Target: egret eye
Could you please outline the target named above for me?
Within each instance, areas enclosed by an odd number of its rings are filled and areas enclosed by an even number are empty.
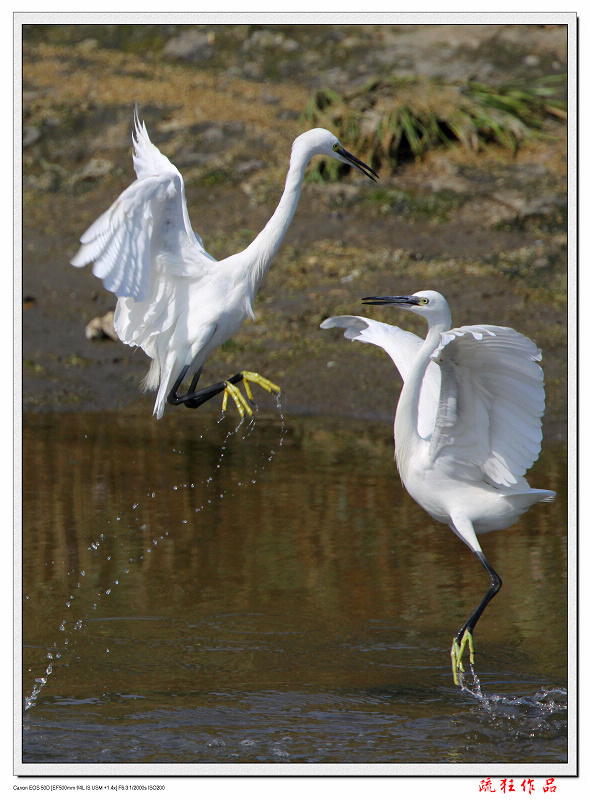
[[[429,299],[426,297],[420,297],[419,300],[419,305],[425,305],[429,303]]]
[[[339,146],[338,142],[335,142],[332,147],[332,149],[336,152],[338,152],[339,148]]]

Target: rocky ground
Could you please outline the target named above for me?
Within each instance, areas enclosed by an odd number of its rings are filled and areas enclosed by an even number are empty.
[[[137,387],[149,364],[145,355],[108,338],[86,339],[86,324],[114,307],[114,300],[88,268],[76,269],[68,265],[83,231],[133,179],[130,137],[135,100],[153,140],[184,174],[191,221],[211,253],[219,259],[246,246],[267,221],[280,197],[292,139],[304,129],[302,115],[314,90],[361,85],[370,75],[423,75],[461,81],[467,77],[494,84],[566,72],[566,29],[558,26],[483,25],[333,26],[150,26],[26,26],[23,41],[23,157],[22,318],[23,404],[24,410],[142,408],[149,415],[154,397],[142,395]],[[474,153],[459,147],[431,152],[419,162],[408,162],[384,171],[378,186],[352,173],[336,183],[305,185],[295,219],[256,299],[256,318],[208,362],[205,375],[212,383],[242,368],[257,370],[282,386],[284,410],[291,413],[391,419],[399,380],[383,352],[344,341],[337,333],[318,330],[326,315],[366,312],[359,303],[361,296],[435,289],[447,295],[457,324],[485,322],[512,326],[532,337],[543,350],[547,389],[546,437],[565,438],[567,401],[567,159],[565,123],[549,122],[546,137],[533,140],[513,155],[494,147]],[[420,320],[399,317],[390,309],[372,309],[370,315],[420,331]],[[263,409],[274,401],[258,392]],[[170,413],[195,414],[181,407]]]

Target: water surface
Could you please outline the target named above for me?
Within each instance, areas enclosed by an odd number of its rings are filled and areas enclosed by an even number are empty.
[[[482,547],[505,584],[476,627],[476,673],[463,690],[453,684],[449,655],[452,636],[485,592],[488,578],[476,558],[446,527],[432,521],[401,489],[394,464],[390,425],[262,416],[235,431],[236,421],[180,409],[157,422],[141,413],[26,414],[23,426],[22,762],[26,765],[75,764],[93,773],[96,764],[485,764],[488,775],[496,764],[533,764],[542,775],[568,759],[566,471],[565,448],[547,446],[530,476],[532,485],[557,490],[557,502],[536,506],[512,530],[482,536]]]

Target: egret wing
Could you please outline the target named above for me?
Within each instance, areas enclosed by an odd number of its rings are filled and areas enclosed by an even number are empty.
[[[325,328],[340,327],[345,329],[344,336],[349,339],[373,344],[382,348],[394,362],[403,381],[405,381],[418,351],[424,342],[419,336],[394,326],[359,316],[340,316],[329,318],[323,321],[319,327]],[[437,364],[431,362],[426,371],[420,395],[418,418],[418,432],[424,438],[429,438],[433,430],[440,388],[440,371]]]
[[[208,258],[212,258],[204,249],[201,237],[191,227],[184,191],[184,184],[181,174],[168,158],[151,142],[144,122],[140,124],[136,106],[134,119],[135,125],[135,131],[133,139],[134,146],[133,161],[135,172],[139,180],[152,176],[171,172],[176,174],[180,179],[180,184],[182,200],[181,206],[184,228],[188,235],[193,237]]]
[[[161,274],[186,277],[198,277],[211,267],[215,260],[205,250],[200,239],[192,230],[186,205],[183,179],[179,171],[150,141],[144,124],[140,125],[136,114],[134,142],[134,162],[137,178],[119,197],[112,206],[95,221],[81,237],[82,246],[71,263],[78,268],[94,261],[93,273],[102,280],[105,288],[120,298],[127,297],[141,303],[153,290],[153,285]]]
[[[441,380],[440,397],[429,452],[431,457],[447,474],[468,480],[485,480],[497,486],[509,486],[517,483],[537,458],[540,451],[542,436],[541,420],[545,404],[543,373],[539,363],[542,354],[531,340],[510,328],[480,325],[457,328],[441,334],[441,342],[430,358],[440,367]]]

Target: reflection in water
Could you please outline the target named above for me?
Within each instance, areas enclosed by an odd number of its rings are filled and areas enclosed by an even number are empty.
[[[461,692],[452,687],[449,656],[451,638],[487,585],[486,573],[458,539],[423,513],[399,486],[388,425],[260,418],[237,429],[201,413],[172,414],[163,422],[122,414],[26,415],[23,428],[23,693],[30,706],[24,716],[24,762],[105,761],[299,761],[372,762],[563,761],[567,756],[565,687],[566,677],[566,472],[563,448],[547,449],[531,474],[531,484],[556,489],[559,498],[553,506],[533,508],[511,531],[485,535],[481,544],[505,583],[478,627],[476,667],[482,687]]]

